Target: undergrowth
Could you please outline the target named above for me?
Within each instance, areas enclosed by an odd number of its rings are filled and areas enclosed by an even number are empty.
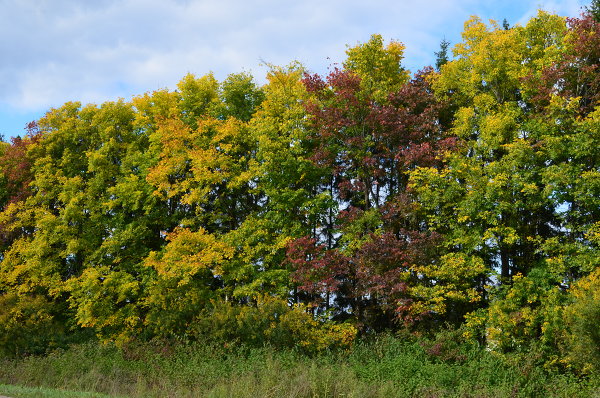
[[[350,350],[331,351],[310,356],[293,349],[279,350],[272,347],[253,348],[242,346],[227,347],[221,344],[180,343],[163,341],[130,344],[123,347],[92,342],[54,351],[42,356],[0,360],[0,384],[74,391],[87,391],[87,397],[91,393],[129,397],[395,397],[600,397],[600,383],[597,377],[578,378],[574,375],[546,369],[535,362],[535,356],[500,357],[474,345],[458,344],[442,335],[434,339],[386,336],[359,342]],[[28,395],[8,390],[0,385],[0,392],[17,397],[52,397],[61,395]]]

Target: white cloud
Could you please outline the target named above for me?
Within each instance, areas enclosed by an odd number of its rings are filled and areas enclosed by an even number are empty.
[[[387,39],[393,38],[406,43],[406,64],[412,71],[433,61],[433,53],[444,36],[457,42],[464,21],[471,13],[501,13],[512,7],[521,7],[524,11],[515,17],[517,22],[537,8],[538,3],[513,0],[504,2],[467,0],[436,0],[428,2],[426,8],[417,1],[377,0],[369,2],[354,0],[257,0],[253,1],[241,0],[100,0],[75,2],[66,0],[0,0],[0,35],[8,39],[0,42],[3,59],[0,65],[0,104],[20,110],[38,110],[60,105],[67,100],[94,102],[125,97],[164,87],[173,87],[179,79],[189,72],[201,75],[213,70],[220,80],[228,74],[245,70],[254,71],[259,79],[264,71],[259,65],[261,60],[276,64],[286,64],[297,58],[313,70],[325,73],[328,62],[342,61],[346,45],[367,40],[372,33],[380,33]],[[545,8],[576,16],[579,6],[578,0],[569,0],[564,2],[548,2]]]

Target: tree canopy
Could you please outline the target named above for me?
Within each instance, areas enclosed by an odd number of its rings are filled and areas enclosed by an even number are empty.
[[[0,145],[0,351],[15,354],[58,344],[87,329],[102,339],[120,342],[150,338],[235,339],[245,342],[299,345],[310,352],[351,344],[357,335],[405,329],[422,332],[437,330],[443,323],[462,325],[465,335],[500,353],[518,350],[537,339],[548,349],[547,363],[568,367],[584,373],[598,370],[598,277],[600,258],[600,27],[596,1],[578,17],[567,19],[541,11],[524,25],[504,26],[474,17],[466,22],[461,40],[448,54],[449,43],[444,40],[435,65],[411,74],[402,64],[404,44],[377,35],[347,50],[345,61],[325,75],[309,72],[300,64],[271,68],[262,87],[247,73],[232,74],[220,83],[213,75],[183,77],[175,90],[158,90],[126,100],[96,104],[67,103],[28,126],[28,134]]]

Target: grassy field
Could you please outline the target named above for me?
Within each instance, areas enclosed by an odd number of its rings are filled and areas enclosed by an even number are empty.
[[[535,355],[516,357],[512,360],[499,357],[479,348],[423,341],[411,341],[389,337],[357,344],[350,352],[331,352],[311,357],[294,350],[276,350],[272,348],[227,348],[220,345],[148,343],[132,345],[119,349],[113,346],[90,343],[52,352],[45,356],[0,361],[0,393],[16,398],[43,397],[232,397],[521,397],[600,397],[600,383],[598,378],[581,378],[545,370],[538,363]]]

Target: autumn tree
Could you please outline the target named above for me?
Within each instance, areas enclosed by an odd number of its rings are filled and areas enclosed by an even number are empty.
[[[480,325],[491,347],[500,350],[516,350],[532,338],[540,339],[550,347],[555,347],[560,333],[561,307],[566,299],[565,291],[572,282],[595,267],[596,247],[584,238],[597,217],[592,209],[579,212],[580,198],[595,207],[594,167],[598,161],[588,149],[596,146],[591,128],[596,116],[588,109],[594,100],[594,74],[586,75],[585,57],[573,55],[589,39],[573,39],[581,25],[571,21],[567,27],[563,18],[541,12],[524,27],[517,26],[505,31],[492,22],[488,26],[475,17],[466,23],[463,39],[454,49],[456,59],[443,66],[440,73],[431,79],[437,95],[453,102],[458,108],[451,132],[461,140],[457,151],[447,154],[445,168],[419,168],[411,173],[411,185],[418,194],[433,228],[445,236],[444,244],[453,255],[481,265],[489,279],[481,279],[480,291],[491,300],[490,308],[468,315],[470,325]],[[581,66],[582,74],[570,75],[576,66]]]
[[[439,153],[453,145],[453,140],[443,137],[444,124],[441,119],[443,106],[434,99],[426,79],[431,70],[422,71],[409,82],[407,73],[400,65],[403,47],[400,43],[392,42],[385,47],[380,36],[374,35],[369,42],[349,49],[344,69],[335,69],[326,77],[307,74],[303,80],[308,92],[314,96],[306,105],[313,131],[308,137],[314,163],[329,171],[331,177],[326,186],[337,205],[319,234],[292,242],[288,250],[288,261],[296,268],[295,277],[303,291],[312,294],[320,308],[328,309],[334,301],[334,317],[340,319],[351,317],[365,330],[392,327],[395,320],[404,320],[409,323],[428,314],[430,309],[414,305],[415,297],[411,289],[418,285],[429,285],[433,281],[423,275],[419,268],[431,263],[438,255],[434,245],[439,237],[424,229],[416,207],[407,190],[407,171],[419,165],[439,165]]]

